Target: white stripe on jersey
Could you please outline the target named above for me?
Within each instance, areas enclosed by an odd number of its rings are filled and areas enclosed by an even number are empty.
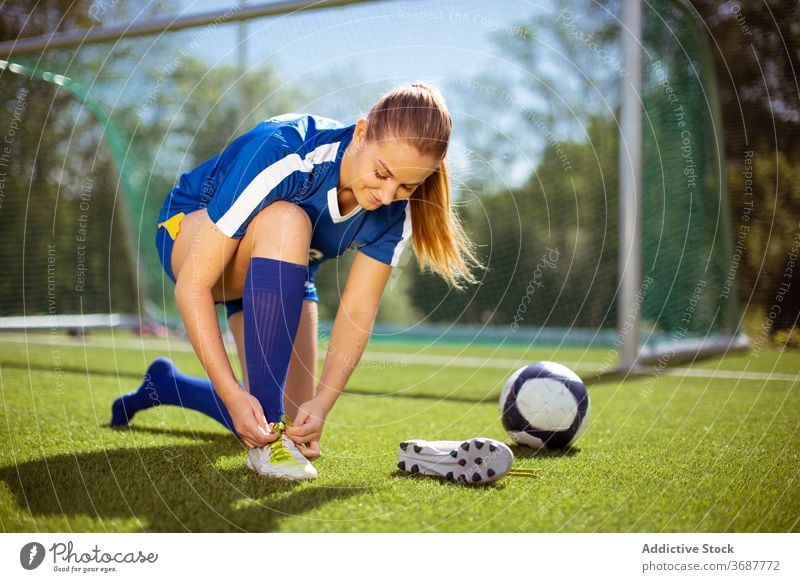
[[[410,202],[407,202],[405,210],[405,215],[401,239],[397,244],[394,251],[391,262],[391,266],[394,267],[397,265],[401,255],[407,244],[411,236],[412,230],[411,219]]]
[[[297,153],[290,154],[273,163],[262,171],[247,185],[227,211],[221,216],[215,225],[228,237],[232,237],[255,209],[280,183],[296,171],[311,172],[314,165],[335,160],[341,142],[322,145],[310,152],[302,160]]]

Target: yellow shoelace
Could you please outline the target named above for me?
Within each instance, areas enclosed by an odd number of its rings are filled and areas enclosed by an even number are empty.
[[[273,431],[278,432],[279,436],[278,439],[269,444],[270,454],[270,462],[282,463],[295,461],[294,457],[291,454],[284,446],[282,440],[282,434],[285,427],[284,423],[278,422],[273,425]]]
[[[517,469],[513,469],[509,470],[508,475],[509,476],[525,477],[536,478],[541,477],[538,471],[531,469],[519,468]]]

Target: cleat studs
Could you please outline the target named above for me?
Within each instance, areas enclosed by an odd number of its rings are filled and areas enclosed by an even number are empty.
[[[418,445],[414,445],[413,448],[415,453],[420,453],[422,449],[422,447]]]
[[[451,472],[448,472],[446,476],[446,479],[450,480],[454,480],[454,474],[451,470]]]
[[[412,474],[416,474],[419,473],[419,468],[416,464],[411,467],[410,471]]]
[[[485,443],[481,441],[477,441],[477,439],[474,443],[477,449],[481,450]]]
[[[454,450],[450,452],[449,455],[454,458],[457,457],[457,451]]]
[[[494,452],[498,449],[497,448],[495,445],[491,444],[490,443],[489,447],[490,452]]]
[[[404,442],[400,443],[400,449],[405,451],[407,449],[408,445],[408,443],[407,442]]]
[[[474,482],[478,482],[482,479],[480,474],[479,473],[475,473],[472,478],[473,483]]]
[[[495,471],[491,469],[490,468],[487,472],[487,474],[489,477],[493,477],[495,475]]]
[[[397,466],[398,466],[399,469],[404,470],[405,470],[405,463],[404,461],[400,461]]]
[[[469,449],[469,443],[467,442],[465,442],[460,445],[460,448],[466,451],[470,450]]]
[[[458,481],[461,482],[462,482],[466,481],[466,477],[464,474],[460,474],[458,477]]]
[[[483,459],[479,457],[478,456],[475,460],[475,463],[479,465],[481,465],[483,463]]]
[[[459,460],[458,463],[461,466],[465,466],[467,463],[466,459],[463,459],[463,458]]]

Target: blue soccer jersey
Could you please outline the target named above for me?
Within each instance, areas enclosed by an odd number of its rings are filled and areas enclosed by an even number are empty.
[[[210,218],[226,236],[237,239],[243,236],[252,218],[266,206],[277,200],[284,200],[302,207],[310,218],[313,229],[309,260],[313,272],[322,261],[340,256],[347,249],[354,248],[383,263],[395,266],[411,235],[410,211],[407,201],[398,201],[369,212],[358,206],[345,216],[341,215],[338,203],[337,190],[342,157],[353,136],[355,125],[346,125],[320,116],[289,114],[268,119],[232,142],[223,152],[183,175],[168,196],[158,215],[161,223],[180,212],[188,213],[206,207]]]

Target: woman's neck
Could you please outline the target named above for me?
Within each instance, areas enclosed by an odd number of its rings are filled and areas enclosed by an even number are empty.
[[[341,216],[346,216],[352,212],[358,204],[358,203],[351,189],[345,187],[345,189],[337,191],[337,199],[339,207],[339,212]]]

